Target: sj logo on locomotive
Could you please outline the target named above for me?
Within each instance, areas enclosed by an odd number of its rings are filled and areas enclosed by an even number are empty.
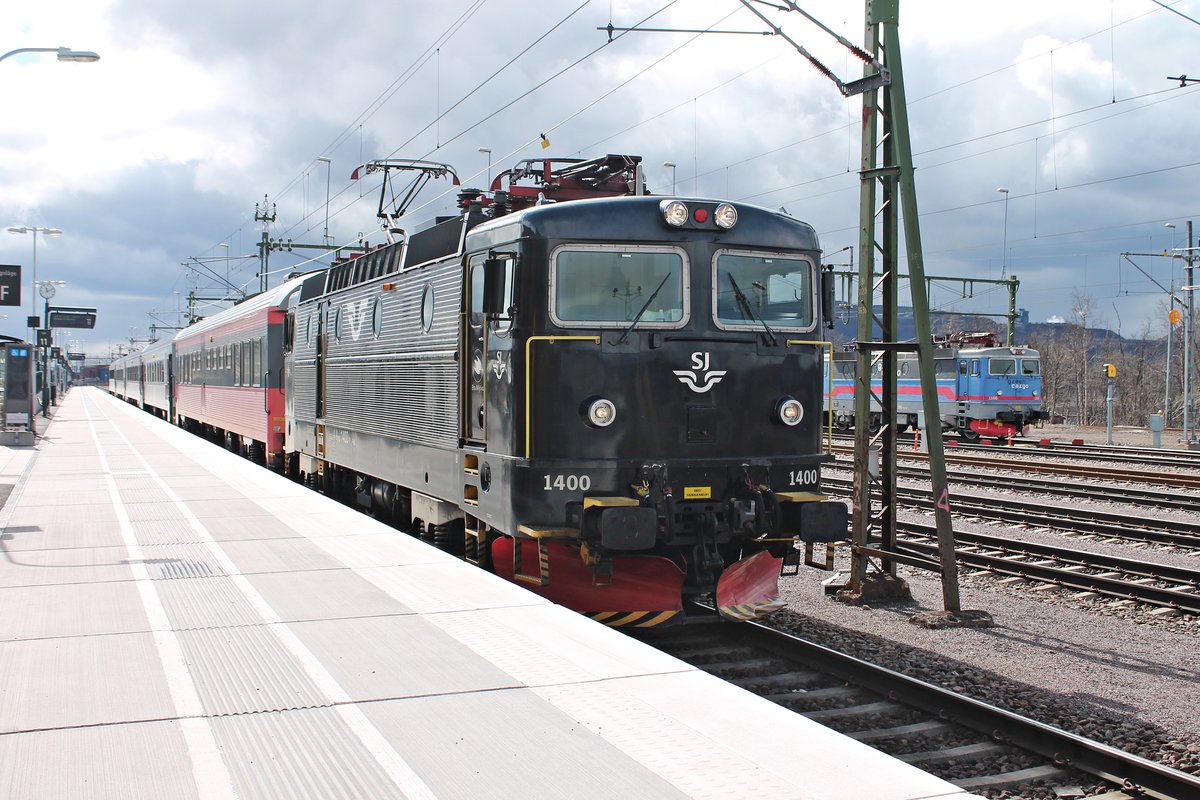
[[[706,393],[715,385],[720,382],[726,373],[726,370],[710,370],[710,352],[705,351],[701,352],[694,352],[691,356],[692,370],[674,370],[673,374],[685,385],[693,391],[699,393]]]

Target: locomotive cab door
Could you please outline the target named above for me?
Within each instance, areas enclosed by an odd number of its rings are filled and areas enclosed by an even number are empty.
[[[314,312],[315,319],[315,419],[321,419],[325,418],[325,372],[326,338],[326,318],[328,306],[328,302],[319,302]]]
[[[465,351],[462,431],[468,446],[484,447],[487,441],[489,412],[488,391],[489,378],[490,333],[507,331],[512,321],[507,318],[512,302],[513,280],[513,254],[480,254],[471,255],[468,261],[465,300]],[[498,353],[496,364],[491,367],[495,380],[501,380],[508,362],[500,360],[505,354]]]
[[[486,372],[487,356],[486,329],[484,309],[485,254],[478,254],[470,258],[468,263],[465,331],[466,343],[465,352],[463,420],[462,424],[464,436],[469,446],[483,447],[486,442]]]

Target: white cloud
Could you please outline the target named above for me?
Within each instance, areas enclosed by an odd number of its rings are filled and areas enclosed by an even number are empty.
[[[252,252],[260,230],[250,217],[265,192],[280,210],[271,234],[315,241],[324,223],[324,156],[331,157],[331,229],[340,242],[364,230],[377,240],[373,189],[350,184],[348,174],[360,160],[391,155],[446,160],[479,184],[488,166],[479,146],[493,150],[493,172],[544,152],[529,143],[550,127],[554,155],[642,154],[652,188],[669,187],[671,160],[680,192],[744,197],[812,221],[830,251],[857,244],[859,103],[845,98],[778,37],[702,35],[656,67],[653,62],[691,37],[684,33],[635,33],[620,39],[510,107],[516,97],[604,43],[606,23],[628,27],[665,3],[639,0],[594,1],[452,111],[446,111],[583,0],[465,3],[380,4],[218,0],[201,4],[60,0],[8,8],[0,28],[9,47],[68,45],[101,53],[97,64],[58,64],[51,53],[0,62],[6,88],[0,150],[0,223],[61,226],[67,234],[39,253],[39,266],[69,279],[63,303],[103,303],[96,343],[126,336],[131,325],[144,331],[149,308],[170,308],[188,285],[178,264],[193,255]],[[1166,244],[1162,224],[1194,213],[1195,168],[1168,170],[1140,180],[1120,176],[1183,165],[1198,113],[1186,89],[1173,94],[1164,76],[1188,71],[1198,28],[1141,0],[980,3],[929,0],[901,4],[900,24],[928,272],[995,277],[1003,260],[1023,278],[1019,300],[1038,319],[1064,312],[1063,299],[1079,284],[1112,294],[1118,284],[1116,253]],[[718,29],[762,30],[763,23],[729,0],[689,0],[654,18],[653,27],[703,28],[734,12]],[[801,17],[771,15],[844,80],[862,74],[857,61]],[[803,7],[854,42],[862,40],[861,3],[814,0]],[[357,118],[466,13],[460,28],[370,116]],[[30,237],[0,237],[0,262],[27,263]],[[1117,298],[1124,320],[1153,311],[1132,292]],[[976,311],[993,300],[934,297],[934,302]],[[1010,188],[1007,231],[997,185]],[[253,283],[253,264],[235,263],[235,274]],[[589,108],[584,108],[626,78],[632,83]],[[22,333],[14,314],[0,332]],[[421,212],[439,213],[445,199]]]

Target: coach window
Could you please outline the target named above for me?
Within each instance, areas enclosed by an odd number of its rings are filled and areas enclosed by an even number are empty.
[[[684,253],[680,249],[609,245],[564,245],[552,253],[551,287],[551,318],[557,325],[579,327],[582,322],[588,327],[625,328],[636,320],[640,328],[678,328],[685,324],[689,312],[688,297],[689,285]]]
[[[251,374],[253,386],[260,387],[262,379],[261,364],[261,339],[256,339],[251,341]]]
[[[814,267],[811,261],[801,257],[770,254],[758,254],[721,251],[716,256],[714,283],[714,303],[717,325],[721,329],[761,330],[764,324],[773,329],[805,331],[815,327],[815,292],[813,279]]]

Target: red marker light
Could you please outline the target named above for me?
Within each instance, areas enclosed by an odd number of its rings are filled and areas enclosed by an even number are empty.
[[[698,208],[694,213],[694,218],[697,223],[703,223],[707,221],[708,217],[708,213],[706,209],[702,208]]]

